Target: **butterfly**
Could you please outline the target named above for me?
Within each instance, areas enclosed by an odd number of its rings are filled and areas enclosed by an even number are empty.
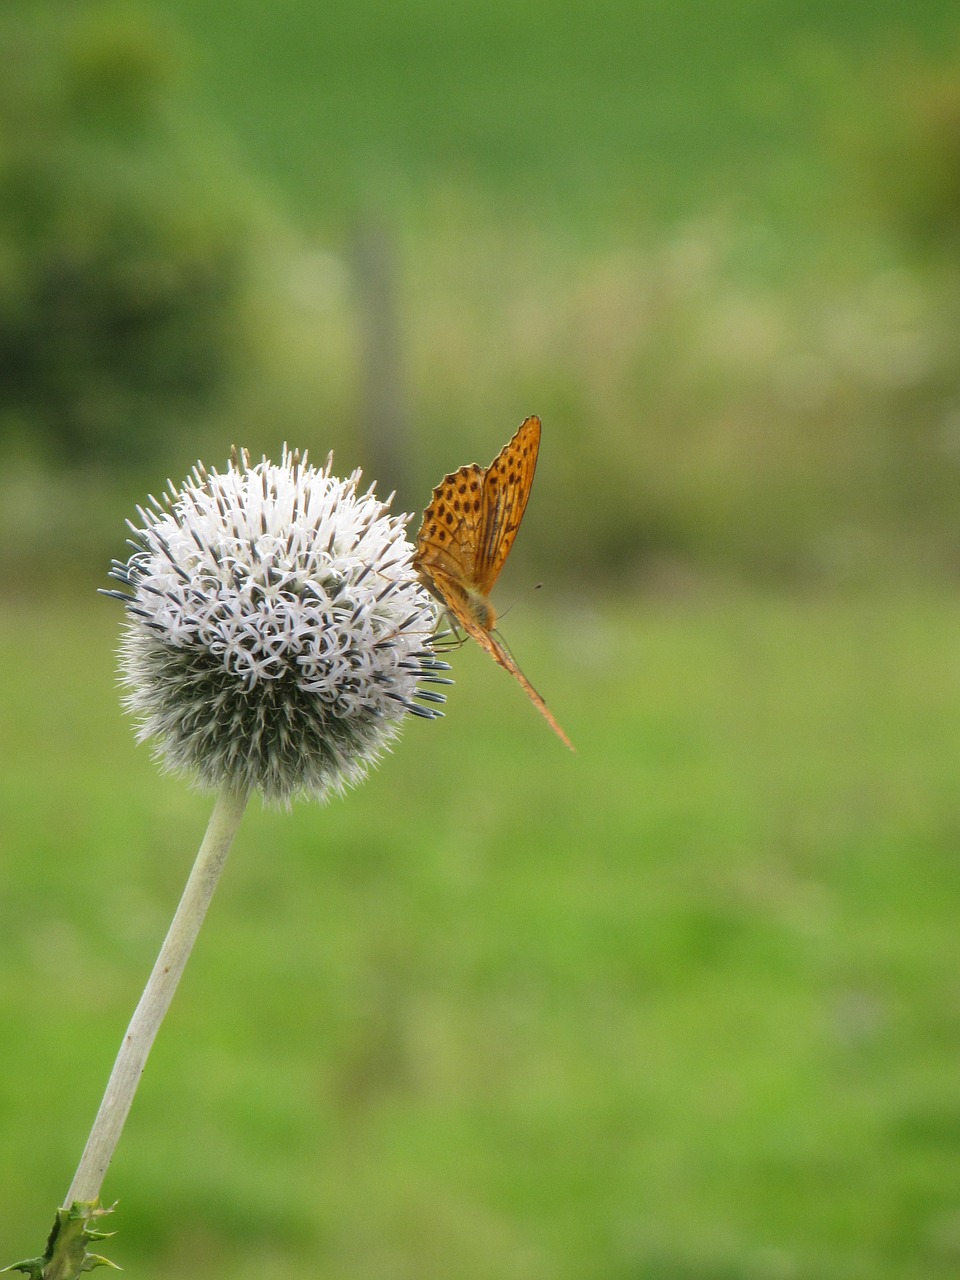
[[[562,741],[573,751],[574,746],[499,638],[494,633],[497,616],[488,596],[508,556],[527,505],[536,466],[541,434],[541,420],[533,415],[525,419],[516,433],[487,468],[473,463],[447,475],[434,490],[419,531],[413,565],[427,589],[444,605],[450,615],[499,665],[513,675]]]

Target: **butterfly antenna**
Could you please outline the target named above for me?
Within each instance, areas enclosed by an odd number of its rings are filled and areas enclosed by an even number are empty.
[[[498,618],[502,619],[507,616],[518,602],[519,601],[515,600],[498,613]],[[531,591],[537,591],[543,588],[543,582],[538,582],[529,589]]]

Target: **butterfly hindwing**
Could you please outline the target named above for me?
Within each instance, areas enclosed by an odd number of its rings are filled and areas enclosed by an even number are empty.
[[[574,750],[573,745],[550,711],[542,697],[527,678],[505,645],[478,621],[472,601],[455,580],[451,580],[438,570],[434,583],[448,610],[463,628],[498,664],[515,678],[556,733],[570,749]]]

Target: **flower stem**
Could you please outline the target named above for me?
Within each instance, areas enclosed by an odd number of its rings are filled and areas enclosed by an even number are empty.
[[[176,989],[211,900],[248,799],[249,790],[235,790],[227,784],[216,800],[203,841],[178,907],[145,988],[123,1040],[92,1129],[65,1202],[67,1206],[76,1201],[96,1201],[131,1106],[150,1049]]]

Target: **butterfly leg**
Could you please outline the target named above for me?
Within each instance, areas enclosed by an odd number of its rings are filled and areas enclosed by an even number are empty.
[[[449,652],[460,648],[466,643],[467,635],[461,632],[453,615],[445,611],[444,615],[445,629],[435,633],[434,638],[435,645],[439,644],[438,651]]]

